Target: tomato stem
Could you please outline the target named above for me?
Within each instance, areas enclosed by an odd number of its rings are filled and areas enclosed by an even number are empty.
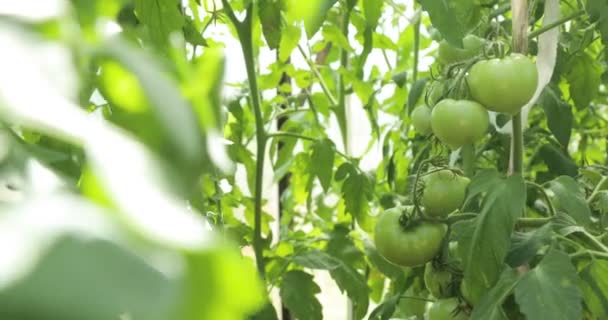
[[[256,259],[256,264],[260,278],[265,279],[265,264],[263,254],[263,241],[261,233],[262,201],[262,195],[265,153],[267,138],[264,126],[264,121],[261,110],[261,98],[259,93],[255,68],[255,60],[253,48],[252,23],[255,12],[253,2],[249,4],[246,10],[246,15],[243,21],[239,21],[227,0],[222,0],[224,10],[234,26],[237,32],[245,62],[247,75],[249,84],[251,104],[254,112],[256,132],[256,144],[257,148],[256,159],[256,168],[254,198],[254,228],[253,247]]]
[[[474,176],[475,172],[475,147],[473,143],[469,143],[471,144],[466,144],[461,147],[461,151],[462,165],[465,176],[470,178]]]
[[[511,153],[510,170],[510,174],[521,174],[523,171],[523,135],[522,120],[521,113],[517,113],[512,119],[512,132]]]
[[[544,225],[552,221],[552,218],[519,218],[516,223],[516,227],[521,228],[530,228],[539,227]]]
[[[556,212],[553,203],[545,190],[542,186],[535,183],[534,182],[526,181],[526,185],[527,184],[534,187],[542,194],[545,199],[546,202],[551,216],[555,216]]]
[[[585,10],[580,10],[570,15],[557,20],[552,23],[548,24],[537,29],[533,31],[532,31],[528,34],[528,38],[534,38],[546,32],[567,22],[581,16],[585,14]]]

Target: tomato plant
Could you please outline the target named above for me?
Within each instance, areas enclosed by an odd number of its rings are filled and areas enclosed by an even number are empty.
[[[608,320],[608,54],[608,6],[605,0],[449,0],[391,1],[369,0],[196,0],[192,1],[96,0],[3,1],[0,8],[0,242],[9,248],[1,251],[0,319],[151,319],[294,320],[423,318],[423,306],[428,304],[427,318]]]
[[[520,54],[512,54],[506,57],[479,61],[470,69],[467,79],[471,95],[475,100],[484,106],[489,110],[513,115],[519,112],[521,108],[531,99],[536,89],[538,81],[538,75],[535,63],[527,57]]]

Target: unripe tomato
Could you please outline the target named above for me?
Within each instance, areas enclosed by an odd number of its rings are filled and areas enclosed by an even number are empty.
[[[451,296],[452,278],[452,274],[448,270],[436,268],[432,262],[428,262],[425,266],[424,277],[424,282],[427,289],[432,296],[436,298],[446,298]]]
[[[412,111],[411,118],[414,128],[418,133],[422,135],[426,135],[432,132],[431,127],[430,121],[431,113],[431,109],[424,105],[423,105],[416,108]]]
[[[407,229],[402,226],[399,221],[402,214],[402,208],[395,207],[387,210],[380,215],[376,223],[374,239],[376,247],[379,253],[390,262],[401,266],[412,267],[421,265],[429,261],[439,252],[442,241],[447,231],[447,226],[443,224],[424,222],[417,223]]]
[[[469,316],[459,309],[459,302],[457,298],[451,298],[447,299],[441,299],[434,302],[428,304],[425,319],[430,320],[464,320],[469,319]]]
[[[457,63],[462,62],[475,56],[481,53],[483,49],[484,43],[484,39],[481,38],[474,35],[468,35],[463,38],[463,48],[459,48],[452,45],[445,40],[442,40],[439,45],[438,52],[438,60],[443,64],[449,65]]]
[[[489,126],[489,118],[488,113],[483,106],[476,102],[467,100],[462,100],[444,99],[438,103],[433,109],[431,116],[431,125],[433,133],[444,143],[455,148],[462,146],[462,145],[476,142],[484,136]]]
[[[444,217],[460,207],[464,200],[467,187],[470,181],[468,178],[457,175],[453,171],[445,169],[431,173],[423,177],[424,185],[424,189],[421,201],[425,214],[432,217]]]
[[[536,66],[534,62],[526,56],[519,54],[512,54],[502,59],[497,58],[478,62],[470,69],[467,79],[470,93],[474,100],[478,102],[489,110],[513,115],[519,112],[522,107],[530,100],[535,92],[538,82],[538,76]]]
[[[416,292],[410,287],[404,294],[405,297],[402,297],[399,301],[397,308],[396,314],[401,317],[407,318],[416,317],[421,317],[424,315],[426,307],[426,302],[425,298],[429,295],[426,291],[422,292]],[[420,299],[415,299],[410,297],[417,297]]]

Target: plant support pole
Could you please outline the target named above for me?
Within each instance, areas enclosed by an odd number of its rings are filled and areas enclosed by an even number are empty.
[[[528,39],[527,35],[528,17],[528,0],[511,0],[512,16],[513,42],[513,52],[517,53],[526,54],[527,52],[527,45]],[[512,130],[511,149],[509,167],[509,174],[521,174],[523,171],[523,130],[522,117],[519,111],[512,119]]]

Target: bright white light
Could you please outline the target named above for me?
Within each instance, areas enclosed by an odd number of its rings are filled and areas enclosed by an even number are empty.
[[[58,18],[64,15],[67,11],[68,6],[66,0],[46,0],[42,1],[38,0],[20,0],[16,1],[12,0],[0,0],[0,15],[5,15],[14,16],[21,19],[29,21],[36,22]]]

